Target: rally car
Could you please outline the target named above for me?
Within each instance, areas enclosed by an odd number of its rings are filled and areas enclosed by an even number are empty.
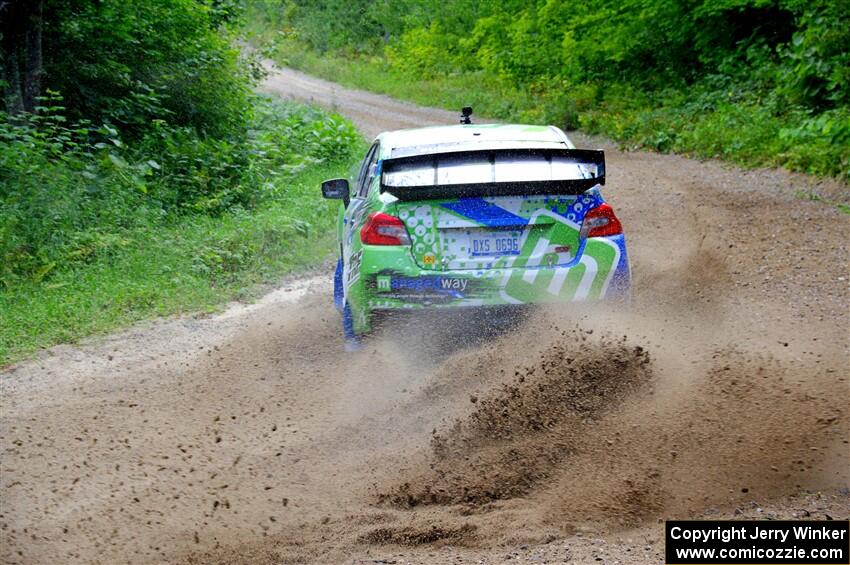
[[[555,126],[466,124],[384,132],[374,140],[352,184],[346,179],[327,180],[322,185],[323,197],[341,200],[338,224],[339,253],[334,280],[334,302],[342,314],[347,347],[359,348],[359,337],[371,331],[376,314],[416,309],[484,307],[622,298],[629,295],[630,268],[622,226],[610,205],[602,197],[599,186],[605,184],[605,163],[603,151],[576,149],[565,133]]]

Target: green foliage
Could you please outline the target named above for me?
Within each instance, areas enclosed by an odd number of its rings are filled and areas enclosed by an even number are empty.
[[[56,268],[106,258],[130,244],[125,232],[143,227],[175,222],[187,214],[219,215],[228,210],[251,210],[263,204],[287,198],[288,181],[307,166],[348,160],[358,136],[351,123],[307,107],[259,99],[256,114],[243,143],[202,137],[189,128],[155,127],[137,142],[121,142],[114,127],[93,128],[84,124],[67,125],[60,106],[45,107],[42,114],[0,120],[0,178],[5,179],[0,191],[0,258],[0,281],[8,288],[24,280],[41,282]]]
[[[98,256],[88,262],[57,265],[46,281],[22,280],[12,288],[0,289],[0,364],[18,359],[39,348],[76,340],[88,335],[106,332],[135,321],[155,316],[213,310],[228,300],[249,298],[257,294],[264,283],[278,283],[282,274],[319,265],[334,248],[334,211],[319,195],[318,186],[322,179],[346,174],[352,162],[341,161],[310,166],[297,176],[281,182],[280,190],[289,196],[285,199],[271,201],[252,212],[233,212],[215,218],[199,215],[186,217],[179,222],[139,227],[122,232],[123,243],[108,256]]]
[[[780,70],[784,85],[782,91],[791,102],[814,106],[850,106],[850,12],[850,2],[820,2],[800,16],[800,25],[788,46],[780,51],[789,63]]]
[[[150,315],[208,307],[292,268],[320,261],[331,246],[333,212],[321,199],[317,187],[321,177],[347,171],[360,138],[350,122],[310,107],[257,97],[252,90],[261,73],[255,60],[242,56],[235,44],[234,26],[242,22],[242,0],[43,0],[44,90],[38,107],[15,105],[0,111],[0,364],[7,357]]]
[[[240,59],[227,27],[238,18],[237,6],[232,0],[137,0],[131,1],[45,0],[41,25],[46,93],[31,113],[8,116],[0,110],[0,234],[0,282],[7,287],[23,280],[46,278],[60,266],[106,256],[127,243],[121,232],[191,213],[220,214],[235,207],[251,208],[261,200],[263,190],[254,173],[254,142],[249,138],[256,108],[252,91],[255,67]]]
[[[239,64],[239,53],[231,44],[231,37],[224,26],[235,17],[227,3],[215,2],[212,7],[195,0],[105,0],[98,2],[87,0],[46,0],[44,29],[45,71],[48,87],[64,94],[69,118],[112,123],[128,134],[146,130],[152,120],[162,120],[173,126],[186,127],[217,137],[242,135],[250,116],[250,67]]]
[[[58,105],[42,115],[20,117],[14,122],[0,121],[0,297],[0,362],[40,347],[76,338],[149,316],[209,308],[291,270],[321,262],[333,246],[334,209],[321,198],[318,185],[325,178],[347,174],[363,143],[350,122],[310,107],[263,98],[256,101],[255,115],[243,146],[231,147],[189,133],[189,129],[155,131],[137,143],[119,141],[116,129],[66,125]],[[211,192],[199,190],[221,173],[238,177],[238,191]],[[228,207],[210,205],[210,193],[241,201]],[[158,136],[169,136],[166,144]]]
[[[318,3],[286,3],[288,10],[275,10],[276,0],[251,3],[258,35],[274,43],[279,60],[340,81],[451,108],[472,103],[480,113],[494,117],[578,127],[610,136],[629,146],[723,158],[750,166],[779,165],[812,173],[850,178],[850,145],[847,141],[850,77],[850,3],[833,0],[614,0],[530,1],[458,0],[449,8],[435,0],[407,0],[359,5],[328,0]],[[343,19],[349,29],[331,39],[316,21]],[[282,37],[267,33],[269,29],[287,30]]]
[[[442,32],[440,25],[436,22],[427,28],[414,28],[403,33],[396,42],[386,47],[386,55],[392,67],[412,76],[430,78],[451,73],[457,70],[456,42]]]

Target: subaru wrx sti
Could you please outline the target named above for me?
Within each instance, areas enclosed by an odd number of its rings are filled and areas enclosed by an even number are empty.
[[[612,207],[603,198],[600,187],[605,184],[605,160],[603,151],[577,149],[563,131],[553,126],[466,124],[384,132],[373,141],[353,182],[341,178],[323,182],[323,196],[341,200],[337,229],[339,253],[334,280],[334,300],[343,317],[343,330],[349,346],[356,347],[360,336],[370,331],[378,314],[424,309],[469,308],[584,301],[627,297],[630,291],[630,269],[623,228]]]

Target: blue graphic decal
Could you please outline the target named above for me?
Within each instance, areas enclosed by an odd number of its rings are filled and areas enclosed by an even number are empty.
[[[392,279],[390,288],[394,291],[402,291],[409,290],[421,292],[433,292],[446,294],[458,298],[462,298],[467,283],[464,279],[435,277],[405,278],[397,277]]]
[[[441,206],[465,217],[489,227],[521,227],[527,225],[528,220],[512,213],[505,209],[479,198],[463,198],[453,202],[443,203]]]
[[[568,220],[575,223],[581,223],[587,211],[605,202],[596,188],[592,188],[575,199],[568,207],[565,212],[561,213],[554,207],[553,212],[557,213]]]

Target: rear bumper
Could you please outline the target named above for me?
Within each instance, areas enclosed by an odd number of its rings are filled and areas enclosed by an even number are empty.
[[[402,325],[407,321],[418,323],[424,318],[437,323],[446,323],[465,322],[473,319],[486,322],[490,325],[504,327],[514,325],[533,311],[534,305],[496,305],[494,306],[460,306],[456,308],[442,308],[420,309],[411,308],[401,309],[376,309],[371,312],[371,320],[373,328],[382,326],[387,321]]]
[[[397,262],[391,267],[384,261],[370,261],[364,256],[363,286],[366,310],[370,311],[428,308],[454,308],[561,302],[576,302],[627,297],[630,291],[631,276],[624,236],[588,239],[579,260],[564,266],[542,266],[502,269],[442,271],[422,270],[410,262]],[[382,266],[370,270],[369,263]]]

